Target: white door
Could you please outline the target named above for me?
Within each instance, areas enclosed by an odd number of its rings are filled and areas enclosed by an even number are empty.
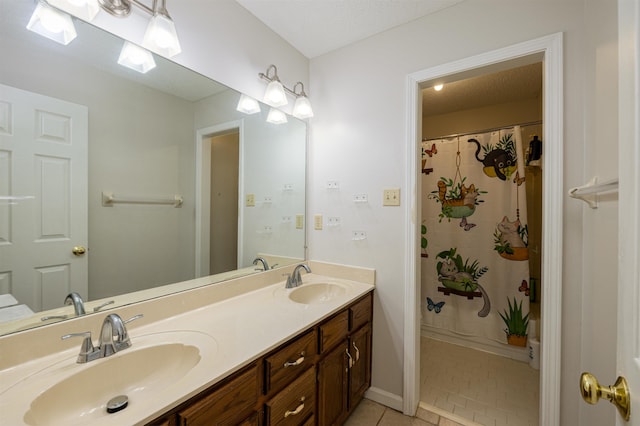
[[[87,169],[88,111],[86,107],[0,84],[0,294],[11,293],[21,303],[27,304],[34,312],[62,305],[67,294],[73,290],[86,299],[88,295],[87,255],[74,254],[74,246],[87,247]]]
[[[640,426],[640,235],[640,71],[638,61],[640,57],[640,0],[618,0],[619,30],[619,201],[620,213],[619,220],[620,228],[618,304],[618,339],[617,374],[627,379],[631,397],[631,416],[629,422],[624,422],[620,416],[616,416],[618,425]],[[604,382],[616,378],[599,378]]]

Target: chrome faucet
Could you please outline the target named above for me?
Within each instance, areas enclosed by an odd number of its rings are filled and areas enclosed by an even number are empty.
[[[77,363],[86,363],[101,358],[110,356],[131,346],[131,342],[126,329],[125,324],[144,316],[139,314],[125,321],[124,322],[118,314],[108,314],[105,318],[102,324],[98,348],[94,346],[92,341],[91,332],[73,333],[61,336],[63,340],[73,337],[83,337],[83,341],[77,359]]]
[[[285,288],[294,288],[299,286],[302,284],[302,280],[300,272],[300,269],[304,269],[308,273],[312,272],[308,265],[304,264],[298,264],[294,269],[292,273],[288,278],[286,283]]]
[[[66,296],[64,303],[66,305],[73,305],[75,313],[78,316],[86,314],[83,301],[80,295],[76,292],[72,292]]]
[[[263,258],[262,257],[258,257],[254,259],[253,264],[253,265],[257,265],[259,261],[260,262],[261,262],[263,266],[263,270],[265,271],[269,270],[268,262]]]

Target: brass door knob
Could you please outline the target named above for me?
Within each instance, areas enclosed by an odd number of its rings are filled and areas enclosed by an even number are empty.
[[[81,256],[85,254],[86,252],[86,248],[82,246],[75,246],[74,248],[73,246],[72,253],[76,256]]]
[[[604,397],[617,407],[619,412],[625,421],[628,421],[630,417],[630,402],[631,400],[628,386],[624,377],[619,376],[613,386],[603,386],[599,384],[595,376],[587,372],[581,374],[581,381],[580,386],[583,399],[590,404],[596,404],[600,398]]]

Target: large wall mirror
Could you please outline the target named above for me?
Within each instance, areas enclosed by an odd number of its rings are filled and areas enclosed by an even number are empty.
[[[305,180],[307,124],[290,116],[284,125],[266,122],[269,107],[262,105],[259,113],[247,114],[235,110],[241,94],[177,64],[154,55],[156,67],[144,75],[116,64],[124,41],[83,21],[73,20],[79,36],[65,47],[25,29],[36,3],[22,0],[2,0],[0,7],[0,275],[0,335],[74,317],[73,306],[65,306],[65,295],[75,291],[85,300],[87,314],[157,296],[297,262],[305,258]]]

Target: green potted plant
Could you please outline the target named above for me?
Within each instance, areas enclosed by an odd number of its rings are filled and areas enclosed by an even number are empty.
[[[501,312],[499,314],[508,328],[504,330],[507,336],[507,342],[511,345],[525,347],[527,342],[528,314],[523,317],[522,306],[522,301],[518,305],[515,296],[513,306],[508,298],[509,311],[504,310],[504,316]]]

